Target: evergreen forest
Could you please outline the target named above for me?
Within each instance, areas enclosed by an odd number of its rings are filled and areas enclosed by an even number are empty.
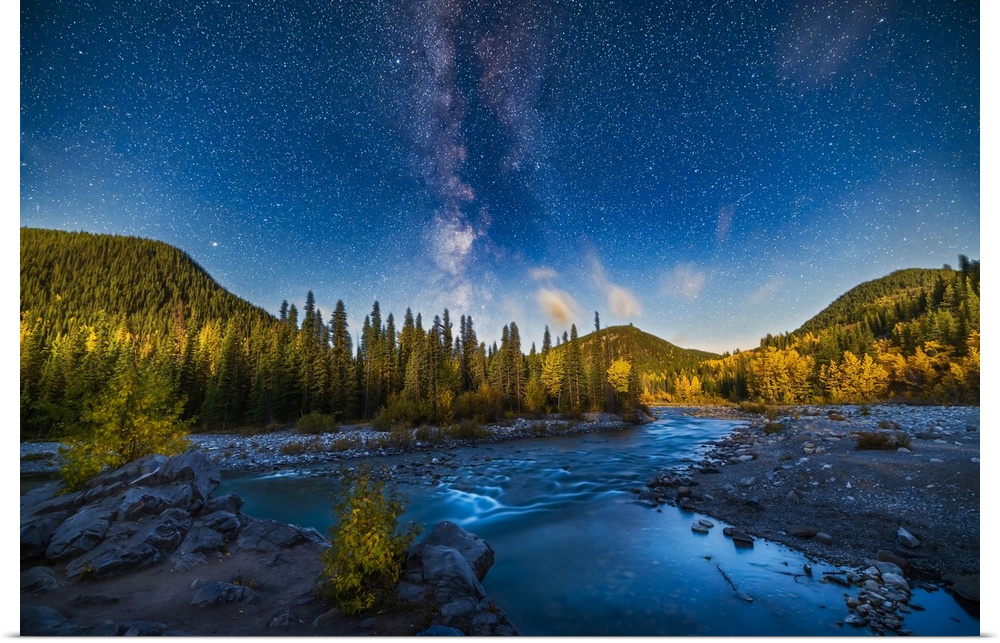
[[[20,414],[22,439],[62,439],[85,432],[87,424],[121,406],[126,390],[139,406],[152,400],[181,424],[207,431],[277,428],[313,420],[324,426],[353,421],[372,421],[376,427],[446,425],[465,420],[481,423],[527,413],[609,411],[632,417],[641,404],[755,400],[767,403],[906,401],[979,404],[979,263],[960,257],[960,268],[902,270],[852,289],[795,332],[762,338],[760,348],[721,356],[677,347],[631,326],[602,327],[596,312],[593,331],[580,337],[576,326],[554,339],[546,328],[539,347],[523,338],[515,320],[503,327],[499,344],[480,341],[471,316],[452,317],[447,309],[427,315],[407,309],[400,320],[374,302],[360,329],[349,329],[343,300],[323,312],[309,291],[302,311],[285,302],[275,316],[227,292],[183,252],[164,243],[130,237],[21,228]]]

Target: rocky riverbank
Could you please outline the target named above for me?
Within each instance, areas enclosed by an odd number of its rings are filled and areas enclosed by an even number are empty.
[[[220,482],[220,467],[198,450],[171,458],[153,455],[97,477],[80,491],[61,495],[58,482],[34,490],[21,498],[21,635],[151,635],[174,634],[207,636],[308,635],[407,635],[421,632],[484,635],[520,633],[498,606],[488,599],[480,582],[493,564],[494,552],[485,541],[453,524],[440,522],[409,552],[405,575],[397,590],[397,606],[374,615],[351,618],[321,601],[316,593],[326,541],[317,531],[248,516],[240,510],[244,501],[235,493],[213,499],[212,492]]]
[[[473,444],[494,443],[526,438],[626,430],[634,425],[622,421],[620,416],[602,413],[587,413],[578,418],[567,418],[556,415],[535,419],[523,418],[480,426],[473,437],[454,437],[438,430],[416,429],[388,432],[376,430],[367,425],[345,425],[332,432],[315,435],[305,435],[289,430],[249,435],[231,434],[193,434],[189,436],[193,446],[203,451],[224,471],[266,471],[275,469],[333,464],[346,460],[452,448]],[[20,468],[21,474],[45,474],[57,472],[60,464],[58,442],[21,442]]]
[[[980,551],[980,417],[978,408],[885,406],[783,407],[773,419],[732,410],[699,409],[696,414],[744,420],[744,424],[718,443],[698,462],[683,469],[661,472],[651,479],[644,490],[635,490],[640,501],[653,506],[664,502],[717,518],[735,526],[734,545],[751,547],[754,537],[780,542],[811,556],[856,571],[827,580],[857,589],[846,597],[844,623],[869,626],[877,633],[891,630],[906,633],[903,624],[911,583],[942,584],[978,610]],[[887,450],[857,450],[858,441],[887,441]]]

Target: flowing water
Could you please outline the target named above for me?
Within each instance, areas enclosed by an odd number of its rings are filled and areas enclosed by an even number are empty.
[[[721,521],[706,535],[693,533],[690,524],[701,516],[663,505],[658,509],[637,504],[628,489],[640,487],[655,473],[681,466],[735,426],[733,422],[689,417],[664,409],[657,422],[620,433],[544,438],[380,458],[373,465],[393,467],[400,474],[397,488],[409,502],[405,519],[429,525],[448,519],[485,538],[496,551],[496,561],[483,583],[488,593],[526,635],[869,635],[870,629],[835,625],[847,615],[843,587],[819,582],[822,572],[835,569],[815,562],[811,579],[802,572],[806,557],[780,545],[759,540],[752,549],[737,548],[723,534]],[[217,494],[236,492],[244,498],[246,513],[327,531],[333,521],[331,496],[338,486],[337,477],[315,469],[266,473],[226,473]],[[912,601],[927,609],[906,616],[904,626],[919,635],[979,635],[979,621],[965,612],[946,592],[915,590]],[[730,581],[753,600],[748,602],[735,591]]]

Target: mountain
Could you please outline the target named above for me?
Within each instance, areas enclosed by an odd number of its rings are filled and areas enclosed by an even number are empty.
[[[115,315],[123,313],[133,331],[143,333],[167,333],[178,316],[199,326],[210,320],[225,320],[239,313],[249,319],[274,319],[270,314],[225,290],[202,268],[184,252],[163,242],[133,237],[27,228],[20,229],[20,309],[46,320],[54,333],[63,332],[74,317],[78,323],[90,323],[103,311]]]
[[[630,325],[608,327],[581,337],[581,350],[584,362],[589,362],[592,354],[602,346],[601,342],[608,341],[610,348],[610,356],[612,360],[621,357],[630,359],[639,373],[676,373],[683,369],[692,369],[704,360],[718,358],[716,354],[698,350],[681,348],[669,342]]]

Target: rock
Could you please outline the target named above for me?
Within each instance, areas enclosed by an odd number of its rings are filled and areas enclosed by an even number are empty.
[[[87,606],[100,606],[113,604],[119,602],[119,598],[114,596],[83,594],[79,594],[73,602],[73,605],[78,607]]]
[[[948,582],[953,583],[948,589],[957,595],[968,600],[976,602],[980,602],[980,581],[978,573],[977,575],[947,575],[942,578]]]
[[[416,636],[464,636],[463,632],[455,628],[442,625],[432,625],[432,626],[417,633]]]
[[[911,591],[908,583],[901,575],[891,572],[884,572],[882,575],[882,583],[887,586],[904,590],[907,594]]]
[[[49,607],[39,606],[21,606],[20,615],[20,635],[25,636],[75,636],[82,634],[82,628],[69,622],[57,611]]]
[[[110,506],[114,501],[110,503],[105,501],[93,506],[84,506],[58,526],[54,531],[45,552],[45,556],[49,559],[55,561],[80,555],[93,549],[101,543],[110,526],[115,511]]]
[[[44,566],[35,566],[20,574],[20,593],[35,594],[51,591],[59,587],[59,583],[54,570],[52,568]]]
[[[269,627],[285,627],[292,623],[299,621],[299,620],[292,610],[285,608],[278,611],[271,619],[269,623]]]
[[[155,479],[158,484],[185,482],[189,484],[196,506],[191,507],[192,512],[200,510],[209,499],[211,494],[221,481],[221,474],[219,466],[212,461],[207,455],[196,449],[191,449],[185,453],[171,458],[162,464],[156,472]]]
[[[855,627],[861,627],[869,624],[868,619],[856,614],[850,614],[842,621],[846,624],[851,625]]]
[[[786,527],[786,532],[791,535],[802,538],[812,538],[818,533],[818,529],[815,527],[807,525],[793,525]]]
[[[404,580],[411,583],[430,585],[434,590],[434,598],[440,604],[446,604],[457,596],[473,596],[477,601],[485,596],[485,592],[473,568],[466,558],[453,548],[426,544],[422,542],[410,550],[407,560]]]
[[[833,539],[831,535],[824,532],[817,532],[815,536],[816,541],[822,543],[820,544],[829,545],[833,544]]]
[[[459,526],[449,521],[439,523],[423,538],[422,543],[431,546],[439,546],[450,547],[458,551],[469,563],[475,571],[478,579],[483,580],[494,562],[495,554],[491,546],[482,538],[463,529]]]
[[[900,544],[906,547],[913,549],[920,546],[920,541],[904,528],[900,527],[897,533],[897,536]]]
[[[691,524],[691,530],[696,533],[707,534],[709,531],[708,527],[704,526],[699,522],[697,521]]]
[[[747,476],[739,480],[739,485],[743,487],[749,487],[753,485],[756,481],[755,477],[751,476]]]
[[[244,503],[242,497],[234,493],[230,493],[223,496],[209,500],[203,508],[203,513],[207,515],[216,512],[227,512],[233,514],[238,514]]]
[[[878,552],[876,557],[877,561],[882,561],[895,564],[901,571],[900,575],[904,575],[911,565],[910,561],[886,550],[883,550]]]
[[[714,528],[714,523],[710,520],[703,518],[702,518],[698,520],[698,523],[708,528]]]
[[[26,522],[22,513],[22,524],[20,532],[20,545],[21,561],[25,561],[44,557],[47,548],[55,531],[69,515],[69,511],[63,511],[48,513],[40,516],[32,517]]]
[[[790,502],[798,502],[800,499],[800,497],[796,491],[790,490],[786,495],[786,500]]]
[[[252,604],[259,600],[259,593],[248,587],[220,581],[200,585],[189,605],[204,607],[214,607],[236,602],[248,603]]]
[[[66,573],[70,579],[78,579],[84,576],[103,578],[116,575],[161,561],[178,546],[191,526],[191,520],[187,513],[180,509],[174,508],[166,511],[158,517],[142,525],[134,535],[125,539],[107,539],[93,550],[71,560],[67,566]]]
[[[881,574],[886,574],[888,573],[895,574],[901,577],[904,576],[904,572],[900,566],[892,562],[887,561],[877,560],[874,565]]]
[[[312,528],[305,528],[268,519],[250,518],[244,526],[240,529],[237,543],[239,547],[268,552],[272,552],[278,549],[283,549],[307,543],[322,544],[326,542],[325,538],[316,530]]]

